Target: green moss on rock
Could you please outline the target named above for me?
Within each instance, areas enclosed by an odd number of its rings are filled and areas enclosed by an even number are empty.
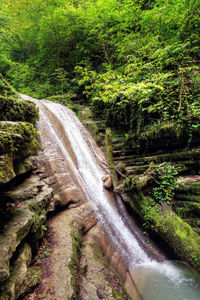
[[[180,218],[165,204],[162,206],[156,205],[152,202],[150,198],[144,196],[144,195],[141,191],[137,193],[133,193],[133,200],[131,201],[131,205],[132,209],[140,215],[148,225],[160,235],[160,237],[166,241],[174,251],[177,256],[181,259],[187,262],[196,269],[200,272],[200,238],[197,233],[193,231],[191,227]]]
[[[39,148],[39,144],[36,138],[37,133],[34,126],[39,116],[38,109],[34,103],[26,101],[18,100],[19,96],[17,93],[3,77],[0,73],[0,183],[1,185],[6,183],[17,175],[27,171],[28,168],[23,164],[23,160],[29,156],[37,154]],[[22,161],[21,165],[19,165],[18,161]],[[15,164],[16,166],[14,171]]]
[[[193,194],[196,195],[200,195],[200,183],[198,182],[192,182],[188,183],[184,184],[184,183],[180,185],[177,191],[179,193],[186,194],[184,195],[189,195]]]
[[[79,272],[80,251],[81,249],[82,237],[81,233],[79,229],[75,227],[72,227],[71,231],[72,245],[73,252],[72,253],[71,259],[69,264],[69,268],[72,276],[71,279],[71,285],[73,289],[73,293],[70,299],[71,300],[77,300],[79,297],[80,290],[79,287],[79,280],[78,276]]]
[[[31,169],[32,166],[28,166],[22,163],[23,160],[32,155],[36,155],[39,149],[39,143],[36,138],[36,130],[33,125],[29,123],[19,122],[6,122],[2,121],[4,122],[0,122],[0,183],[5,183],[9,181],[16,176],[16,172],[22,174],[21,170],[15,166],[15,162],[19,167],[19,160],[21,161],[21,168],[23,164],[24,172]]]
[[[0,121],[0,154],[8,153],[12,154],[14,159],[21,158],[25,158],[31,155],[36,155],[39,148],[39,143],[36,139],[36,130],[32,124],[23,122],[6,122],[2,121],[1,123]]]
[[[13,164],[13,160],[11,155],[9,154],[5,154],[0,156],[0,183],[5,183],[9,181],[16,176],[15,175]]]
[[[26,101],[20,100],[18,100],[19,97],[17,93],[11,85],[3,78],[2,74],[0,74],[0,120],[5,121],[20,121],[35,123],[39,116],[38,114],[38,110],[36,107],[34,103]]]
[[[41,271],[39,267],[28,267],[31,262],[32,255],[30,246],[27,244],[23,244],[18,251],[17,256],[13,264],[11,275],[9,279],[3,284],[2,290],[2,294],[0,297],[0,299],[10,299],[12,300],[17,299],[22,295],[29,291],[31,287],[35,286],[38,282],[40,279],[41,275]]]
[[[29,122],[35,124],[35,123],[39,116],[38,114],[38,110],[33,102],[18,100],[12,97],[5,97],[0,95],[0,120],[7,121],[20,121]]]

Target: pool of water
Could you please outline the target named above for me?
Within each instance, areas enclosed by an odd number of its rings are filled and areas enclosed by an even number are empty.
[[[166,261],[161,263],[153,262],[147,264],[143,264],[136,269],[131,272],[132,276],[142,295],[144,300],[200,300],[200,274],[186,264],[182,262],[177,261],[173,262],[169,261]]]

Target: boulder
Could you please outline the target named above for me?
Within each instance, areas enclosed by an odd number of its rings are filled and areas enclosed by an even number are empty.
[[[26,236],[29,232],[32,224],[33,224],[34,220],[34,215],[30,210],[22,208],[19,208],[15,209],[10,213],[9,217],[9,221],[4,223],[2,227],[2,232],[0,236],[0,254],[1,252],[0,261],[0,282],[6,280],[10,275],[10,260],[17,247],[20,243]]]
[[[4,282],[2,296],[1,294],[0,299],[8,299],[13,300],[18,299],[18,297],[29,291],[31,287],[35,286],[38,282],[41,276],[41,271],[39,267],[28,267],[31,261],[32,255],[30,246],[27,244],[25,244],[19,248],[18,254],[13,264],[12,272],[10,277],[5,283]]]
[[[13,160],[11,155],[9,154],[2,154],[4,155],[0,155],[0,185],[3,185],[7,183],[15,177],[16,175],[14,171]]]
[[[28,178],[21,184],[17,186],[10,191],[6,193],[5,198],[6,198],[13,202],[20,202],[25,201],[24,203],[30,208],[38,211],[44,208],[46,209],[49,204],[49,203],[52,198],[53,193],[53,189],[36,175],[33,175]]]
[[[102,177],[103,185],[104,188],[108,189],[112,188],[113,185],[112,180],[110,175],[109,174]]]

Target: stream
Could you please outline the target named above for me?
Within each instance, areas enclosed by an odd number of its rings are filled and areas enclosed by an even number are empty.
[[[34,101],[40,110],[40,119],[38,123],[38,129],[41,133],[41,142],[47,156],[54,166],[61,189],[64,195],[68,196],[68,191],[73,189],[80,199],[84,199],[89,202],[95,212],[96,217],[103,226],[115,248],[123,259],[136,286],[140,293],[135,293],[126,285],[127,290],[135,299],[158,300],[170,300],[174,299],[191,300],[200,300],[200,275],[186,264],[182,262],[165,260],[159,263],[153,256],[149,256],[139,242],[134,233],[127,225],[127,223],[118,211],[114,198],[103,187],[102,177],[108,173],[105,163],[105,159],[103,154],[76,116],[71,110],[59,104],[44,100],[37,100],[21,94],[23,99],[27,100]]]

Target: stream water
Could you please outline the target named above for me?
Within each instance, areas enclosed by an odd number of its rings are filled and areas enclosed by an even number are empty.
[[[23,99],[34,101],[40,109],[40,120],[38,123],[38,130],[41,131],[41,140],[46,154],[49,159],[60,161],[60,175],[65,174],[70,175],[83,193],[85,198],[90,202],[93,207],[97,217],[104,227],[113,243],[120,253],[126,262],[129,270],[144,300],[168,300],[176,299],[195,300],[200,299],[200,275],[184,263],[168,261],[158,262],[153,259],[142,249],[133,233],[129,229],[120,215],[115,205],[112,204],[103,186],[102,177],[107,173],[104,158],[88,133],[72,111],[67,108],[53,102],[36,100],[22,94]]]

